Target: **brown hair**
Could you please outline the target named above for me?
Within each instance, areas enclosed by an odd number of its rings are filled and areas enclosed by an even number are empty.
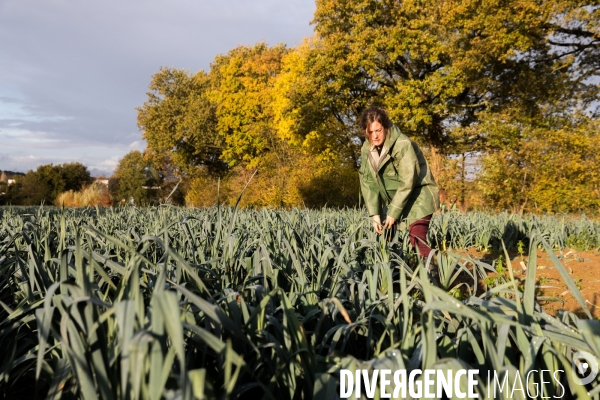
[[[379,122],[385,130],[387,135],[387,131],[392,127],[392,123],[385,110],[375,106],[371,106],[363,110],[360,120],[360,125],[366,136],[366,128],[374,122]]]

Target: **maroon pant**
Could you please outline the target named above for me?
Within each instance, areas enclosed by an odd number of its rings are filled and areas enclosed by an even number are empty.
[[[421,257],[427,258],[431,250],[427,242],[427,234],[431,220],[432,215],[431,214],[412,223],[409,227],[409,239],[412,246],[416,249],[418,248],[418,252],[420,253]]]

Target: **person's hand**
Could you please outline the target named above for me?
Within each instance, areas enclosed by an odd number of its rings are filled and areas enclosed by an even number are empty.
[[[381,219],[379,215],[374,215],[370,218],[372,218],[372,223],[375,230],[378,234],[382,234],[382,230]]]
[[[383,228],[391,230],[396,222],[396,219],[392,217],[388,216],[387,216],[384,225],[383,223]]]

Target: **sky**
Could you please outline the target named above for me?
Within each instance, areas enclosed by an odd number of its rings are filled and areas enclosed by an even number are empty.
[[[161,66],[197,71],[201,69],[208,70],[211,62],[217,54],[224,54],[238,45],[250,45],[264,40],[270,46],[281,42],[293,47],[314,32],[310,24],[315,8],[314,0],[101,0],[0,0],[0,170],[26,172],[42,164],[76,162],[84,163],[94,176],[111,175],[120,158],[131,150],[142,150],[146,147],[136,124],[136,109],[145,102],[151,77]]]

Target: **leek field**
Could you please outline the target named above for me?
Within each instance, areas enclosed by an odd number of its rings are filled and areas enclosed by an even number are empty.
[[[594,250],[600,248],[600,224],[583,217],[575,220],[553,217],[449,213],[434,215],[429,240],[438,251],[422,263],[413,253],[402,228],[391,243],[376,235],[365,212],[360,210],[239,210],[232,208],[187,209],[163,206],[155,208],[62,209],[58,208],[0,208],[0,398],[95,399],[335,399],[339,393],[339,369],[479,369],[482,378],[491,370],[501,377],[525,376],[532,370],[560,371],[559,382],[528,382],[551,397],[588,399],[600,397],[600,377],[584,386],[574,382],[571,360],[573,352],[585,351],[600,359],[600,321],[594,320],[570,275],[555,256],[552,262],[581,306],[581,313],[560,312],[552,317],[539,306],[536,294],[536,250],[551,252],[571,246]],[[524,245],[528,258],[525,283],[516,281],[507,251]],[[472,247],[505,255],[503,266],[457,255],[454,250]],[[488,381],[479,380],[480,398],[488,398]]]

